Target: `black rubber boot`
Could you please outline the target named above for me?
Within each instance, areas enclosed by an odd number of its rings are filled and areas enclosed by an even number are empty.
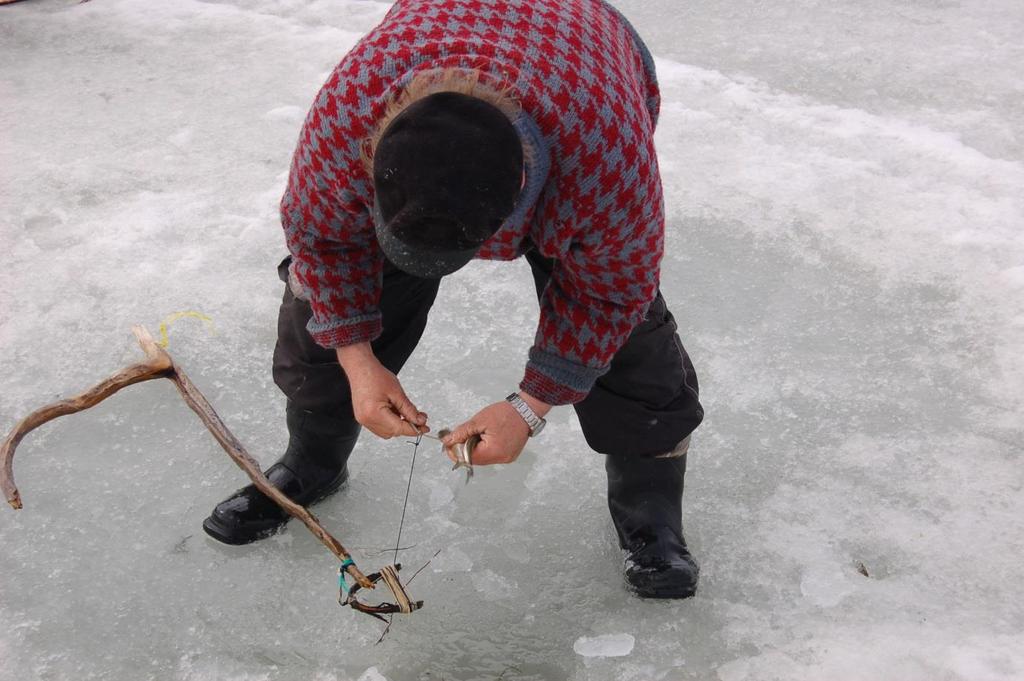
[[[606,456],[609,507],[621,548],[628,552],[625,563],[625,581],[638,596],[649,598],[685,598],[695,595],[698,579],[699,567],[687,548],[682,531],[681,508],[686,460],[685,455],[674,458],[650,458]]]
[[[286,409],[286,421],[289,432],[289,442],[285,455],[264,473],[272,483],[297,504],[308,506],[337,491],[348,478],[347,461],[361,430],[356,421],[346,422],[301,410],[289,403]],[[212,537],[226,544],[245,544],[270,536],[282,528],[290,518],[277,504],[256,489],[253,485],[248,485],[217,505],[203,524],[203,529]]]

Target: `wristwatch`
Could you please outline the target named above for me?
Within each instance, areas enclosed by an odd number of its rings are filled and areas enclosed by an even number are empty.
[[[516,392],[507,396],[506,399],[518,412],[527,424],[530,429],[530,438],[538,435],[543,429],[546,424],[546,420],[538,416],[522,398]]]

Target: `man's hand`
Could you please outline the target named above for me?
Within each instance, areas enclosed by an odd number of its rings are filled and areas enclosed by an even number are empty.
[[[358,422],[379,437],[386,439],[404,435],[415,435],[429,431],[426,414],[418,410],[405,393],[396,376],[378,361],[368,342],[337,349],[338,359],[347,376],[351,391],[354,415]]]
[[[472,461],[473,465],[505,464],[514,462],[521,453],[530,435],[530,429],[526,422],[511,404],[505,400],[485,407],[469,420],[456,428],[443,440],[446,450],[455,444],[463,443],[474,435],[479,435],[482,441],[473,449]],[[552,407],[524,393],[519,393],[542,419]],[[449,451],[449,459],[455,460]]]

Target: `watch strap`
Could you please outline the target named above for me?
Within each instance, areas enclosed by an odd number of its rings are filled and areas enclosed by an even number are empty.
[[[505,398],[517,411],[527,424],[530,430],[530,437],[533,437],[541,431],[546,423],[546,421],[535,413],[529,405],[516,393],[512,393]]]

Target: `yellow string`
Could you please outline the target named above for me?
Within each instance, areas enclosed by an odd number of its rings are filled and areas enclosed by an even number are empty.
[[[215,332],[212,320],[209,316],[196,311],[184,311],[176,312],[168,316],[160,323],[159,328],[160,340],[156,343],[163,348],[167,348],[169,343],[168,332],[169,326],[180,319],[189,317],[199,319],[204,322],[209,326],[211,332]]]

